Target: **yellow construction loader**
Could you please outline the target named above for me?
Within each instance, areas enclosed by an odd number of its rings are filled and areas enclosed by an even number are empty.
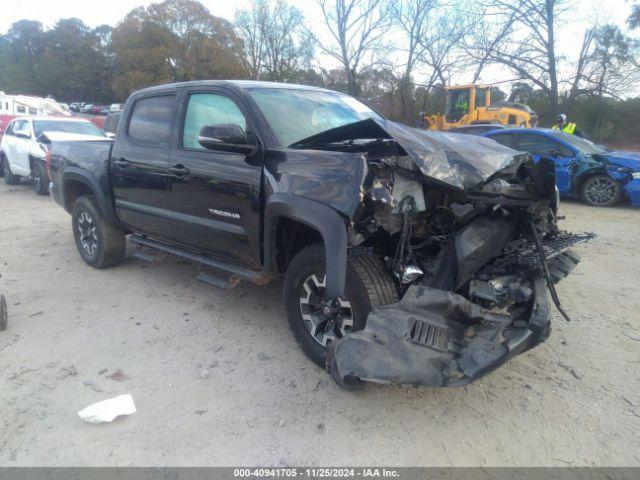
[[[421,114],[422,127],[429,130],[448,130],[452,128],[465,125],[498,123],[503,125],[517,127],[533,127],[537,125],[538,116],[531,108],[523,104],[506,101],[491,102],[491,86],[476,84],[446,87],[446,102],[444,115],[437,114],[433,115]]]

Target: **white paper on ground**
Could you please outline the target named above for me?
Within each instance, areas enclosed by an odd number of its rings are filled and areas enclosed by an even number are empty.
[[[78,412],[79,417],[90,423],[97,423],[110,422],[120,415],[129,415],[136,412],[136,408],[131,394],[124,394],[107,400],[98,402],[89,406]]]

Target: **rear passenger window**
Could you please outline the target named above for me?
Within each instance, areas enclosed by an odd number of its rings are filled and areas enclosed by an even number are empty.
[[[206,149],[198,143],[199,133],[202,127],[219,124],[230,124],[239,125],[242,129],[246,131],[246,119],[234,101],[227,97],[219,94],[204,93],[190,95],[185,117],[183,137],[183,147],[191,149]]]
[[[511,134],[498,134],[494,135],[491,135],[489,138],[507,147],[512,148]]]
[[[154,146],[161,146],[168,145],[171,140],[176,96],[172,94],[170,95],[163,95],[144,98],[136,101],[131,116],[128,127],[128,135],[132,140]]]
[[[564,156],[571,156],[572,152],[559,143],[545,136],[534,134],[519,134],[516,139],[516,143],[517,149],[534,154],[548,155],[552,152],[559,151]]]

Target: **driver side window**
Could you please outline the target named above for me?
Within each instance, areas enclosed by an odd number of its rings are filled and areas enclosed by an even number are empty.
[[[182,142],[183,148],[205,150],[207,150],[198,143],[199,132],[203,126],[207,126],[221,124],[231,124],[238,125],[246,132],[246,119],[234,101],[224,95],[209,93],[197,93],[189,96],[187,108],[185,117]]]

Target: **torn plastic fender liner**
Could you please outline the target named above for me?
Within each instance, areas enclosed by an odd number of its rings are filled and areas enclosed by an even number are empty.
[[[533,279],[535,299],[527,327],[513,328],[511,315],[493,312],[469,301],[460,295],[447,291],[416,285],[410,287],[401,301],[396,304],[374,308],[369,315],[364,329],[347,335],[331,344],[326,365],[339,383],[352,378],[381,383],[432,386],[457,386],[464,385],[492,371],[514,356],[540,343],[545,337],[549,327],[550,313],[544,280],[538,275]],[[509,333],[504,333],[509,325]]]

